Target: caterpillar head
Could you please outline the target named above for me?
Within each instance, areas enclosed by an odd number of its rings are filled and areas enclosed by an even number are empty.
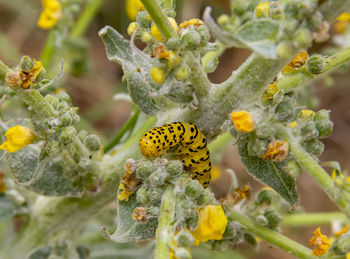
[[[159,151],[157,148],[157,144],[153,142],[154,141],[150,139],[146,136],[144,136],[140,139],[139,143],[139,147],[143,155],[148,158],[155,157],[159,156]]]

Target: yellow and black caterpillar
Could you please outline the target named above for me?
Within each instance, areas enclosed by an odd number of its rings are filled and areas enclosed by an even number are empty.
[[[192,178],[198,180],[203,186],[205,188],[209,185],[211,177],[211,164],[209,151],[207,145],[206,137],[201,133],[197,126],[190,123],[175,122],[173,123],[167,124],[151,129],[142,136],[139,142],[139,146],[141,151],[144,156],[149,158],[163,155],[171,148],[179,145],[176,151],[185,168],[192,173]]]

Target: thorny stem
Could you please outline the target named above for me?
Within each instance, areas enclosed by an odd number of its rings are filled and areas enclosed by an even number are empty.
[[[288,139],[289,148],[293,156],[301,167],[305,169],[316,181],[327,194],[331,200],[333,200],[344,213],[350,216],[350,207],[347,200],[345,200],[348,195],[342,192],[337,194],[336,191],[339,188],[336,188],[332,179],[328,174],[300,144],[300,139],[293,137],[289,129],[287,129],[281,126],[278,129],[277,135],[282,139]]]
[[[152,18],[152,19],[165,39],[169,39],[169,38],[173,37],[177,38],[178,37],[177,33],[170,23],[162,9],[159,4],[157,0],[141,0],[147,11]]]
[[[128,120],[118,132],[115,136],[104,148],[104,153],[106,153],[109,151],[115,146],[120,143],[120,141],[125,134],[125,133],[129,131],[131,126],[132,125],[136,122],[139,116],[140,112],[140,111],[138,108],[137,110]]]
[[[161,204],[159,220],[157,231],[156,244],[155,255],[155,259],[169,259],[171,239],[170,238],[173,234],[174,230],[174,226],[171,225],[173,219],[174,213],[175,204],[174,189],[174,185],[169,184],[166,189],[163,195]]]
[[[249,218],[231,209],[228,215],[229,220],[238,222],[246,228],[250,232],[254,234],[268,242],[278,247],[299,258],[308,259],[315,258],[315,259],[319,257],[313,255],[311,250],[281,234],[275,231],[269,229],[258,224]]]
[[[71,37],[76,38],[78,38],[82,36],[86,31],[90,23],[98,11],[105,1],[106,0],[93,0],[88,3],[73,27],[71,33]]]
[[[346,216],[346,215],[340,212],[325,212],[323,213],[299,213],[293,214],[283,215],[282,225],[293,226],[303,226],[316,225],[329,224],[335,221],[349,222],[349,220]]]
[[[301,68],[297,71],[277,81],[277,87],[281,90],[285,91],[286,92],[303,84],[319,76],[311,73],[307,70],[308,69],[304,67],[302,68]],[[325,59],[325,66],[323,72],[322,70],[322,74],[329,72],[346,63],[350,61],[350,48],[343,50]]]

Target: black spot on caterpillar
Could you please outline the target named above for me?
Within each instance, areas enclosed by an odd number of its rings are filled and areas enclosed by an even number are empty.
[[[208,187],[211,177],[211,165],[209,152],[205,136],[200,131],[197,126],[190,123],[175,122],[170,124],[166,124],[152,129],[145,133],[141,138],[139,142],[139,146],[142,153],[146,158],[158,157],[166,153],[171,148],[180,145],[176,151],[185,168],[192,174],[192,178],[197,180],[202,184],[204,188]],[[152,140],[152,136],[156,136],[160,142],[156,144]]]

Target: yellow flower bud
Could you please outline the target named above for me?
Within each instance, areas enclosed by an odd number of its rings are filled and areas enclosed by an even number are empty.
[[[29,144],[31,143],[31,142],[34,138],[34,136],[29,128],[20,126],[16,126],[6,130],[8,131],[4,134],[7,139],[1,146],[0,144],[0,149],[4,150],[8,150],[10,152],[15,152],[23,148]]]
[[[193,26],[198,27],[205,24],[204,23],[202,20],[195,18],[192,19],[181,23],[179,27],[181,28],[179,29],[184,29],[190,26],[191,25],[195,25]]]
[[[282,72],[283,74],[287,74],[292,73],[295,69],[300,67],[304,65],[306,62],[308,58],[308,53],[304,51],[302,51],[298,53],[290,63],[283,68]]]
[[[316,256],[321,256],[327,253],[331,245],[329,241],[327,236],[323,235],[321,232],[320,227],[319,227],[314,231],[313,236],[309,241],[309,243],[310,247],[315,245],[316,246],[313,251],[312,253]]]
[[[135,21],[136,19],[137,13],[145,9],[141,1],[139,0],[127,0],[126,3],[126,10],[127,16],[128,16],[130,20]]]
[[[155,82],[159,84],[160,84],[164,83],[165,79],[165,71],[162,69],[158,67],[153,67],[151,70],[151,76],[154,81]]]
[[[295,128],[297,124],[297,121],[294,121],[290,123],[287,125],[291,128]]]
[[[287,141],[274,140],[269,143],[268,148],[264,155],[261,157],[265,160],[270,160],[276,162],[280,162],[286,159],[286,158],[288,154],[289,146]]]
[[[138,26],[136,22],[131,22],[133,23],[130,23],[127,29],[127,32],[129,36],[132,36],[133,32],[134,33]]]
[[[278,91],[279,90],[277,86],[276,82],[274,82],[270,84],[269,85],[265,91],[262,97],[262,103],[264,104],[268,101],[273,99],[273,97]]]
[[[37,23],[38,26],[43,29],[49,29],[55,26],[57,22],[60,18],[62,13],[61,10],[61,5],[59,1],[57,0],[42,0],[43,11],[41,14]]]
[[[235,126],[236,130],[248,133],[254,130],[254,122],[253,118],[249,112],[243,110],[241,111],[232,112],[231,117],[232,115],[232,120]]]
[[[337,20],[346,22],[350,22],[350,14],[349,12],[346,12],[342,13],[338,18],[337,16]]]
[[[268,1],[264,1],[266,2],[262,2],[258,4],[255,11],[257,19],[258,18],[267,17],[269,16],[270,2]]]
[[[209,240],[221,240],[222,236],[225,231],[228,221],[223,210],[221,205],[219,206],[212,205],[208,205],[201,209],[200,209],[198,213],[199,219],[199,224],[196,230],[192,232],[192,234],[195,240],[194,245],[199,244],[199,242],[205,242]]]
[[[151,28],[151,33],[154,38],[159,41],[165,41],[165,38],[164,40],[163,36],[156,25],[154,24]],[[168,17],[168,19],[172,26],[175,30],[177,33],[178,29],[178,26],[174,18]]]
[[[303,109],[305,110],[301,110],[298,115],[298,118],[304,119],[308,119],[313,117],[315,113],[311,110],[307,109]]]

